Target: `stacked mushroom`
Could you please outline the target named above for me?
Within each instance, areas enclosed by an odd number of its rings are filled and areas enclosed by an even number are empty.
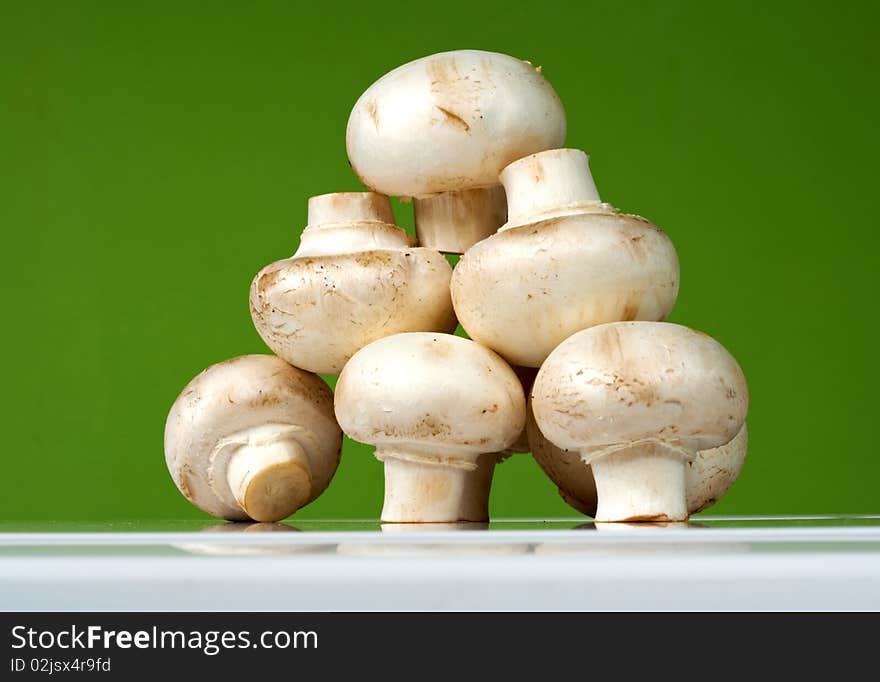
[[[253,356],[233,362],[238,375],[218,364],[193,381],[173,406],[166,430],[166,459],[179,488],[193,503],[222,518],[277,521],[313,499],[327,486],[339,460],[340,429],[357,441],[372,444],[385,467],[384,522],[486,521],[494,465],[508,454],[529,449],[572,506],[603,521],[682,520],[726,492],[739,472],[745,453],[746,384],[736,361],[716,341],[689,329],[664,322],[678,294],[679,264],[669,237],[643,217],[622,214],[600,199],[584,152],[563,147],[566,125],[562,103],[538,67],[502,54],[465,50],[428,56],[394,69],[365,91],[351,111],[345,140],[352,169],[371,192],[326,194],[309,199],[307,224],[295,255],[262,268],[251,286],[251,315],[259,334],[278,357]],[[417,242],[395,225],[388,195],[413,200]],[[329,388],[310,372],[340,373],[331,412]],[[442,252],[463,255],[453,271]],[[452,336],[458,320],[470,339]]]

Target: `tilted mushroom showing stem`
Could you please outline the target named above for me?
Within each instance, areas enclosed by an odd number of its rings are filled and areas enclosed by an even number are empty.
[[[532,153],[563,145],[566,125],[562,102],[545,78],[531,63],[502,54],[473,50],[461,50],[431,55],[402,65],[379,79],[360,96],[349,117],[346,140],[349,159],[357,176],[367,187],[391,196],[413,197],[417,235],[422,246],[458,254],[497,230],[506,218],[505,194],[499,185],[499,173],[508,163]]]
[[[394,221],[388,197],[372,193],[334,193],[309,198],[308,225],[302,235],[299,250],[291,257],[265,266],[252,281],[250,296],[251,317],[261,337],[276,354],[295,366],[317,373],[336,374],[357,350],[380,337],[407,331],[453,331],[456,325],[449,292],[451,266],[439,252],[413,246],[414,242]]]
[[[723,497],[736,481],[744,463],[749,439],[745,422],[735,438],[725,445],[697,452],[696,457],[688,462],[685,474],[686,503],[688,514],[694,514],[707,508]],[[597,494],[591,466],[584,463],[578,450],[568,450],[556,447],[542,435],[530,411],[527,428],[530,451],[539,466],[558,488],[559,494],[565,502],[578,511],[588,516],[596,516]]]
[[[334,417],[332,391],[319,377],[291,366],[277,357],[265,355],[248,355],[234,358],[207,368],[189,383],[174,403],[167,418],[164,440],[166,463],[176,486],[191,503],[213,516],[236,521],[251,519],[262,522],[279,521],[314,500],[326,489],[336,470],[341,454],[342,433]]]
[[[555,347],[574,332],[602,323],[629,320],[661,320],[670,312],[676,300],[679,282],[679,263],[672,242],[658,227],[641,217],[622,214],[600,200],[591,176],[586,153],[571,149],[556,149],[529,156],[506,167],[501,175],[508,196],[509,220],[497,233],[468,249],[455,268],[452,280],[452,299],[459,321],[472,339],[493,349],[515,365],[538,367]]]
[[[447,334],[407,333],[384,338],[361,349],[345,366],[336,385],[335,412],[343,431],[355,440],[376,446],[375,456],[385,464],[385,498],[381,518],[383,522],[430,522],[487,521],[488,501],[494,467],[499,453],[514,444],[525,424],[525,399],[521,384],[511,368],[493,352],[469,340]]]
[[[598,496],[597,521],[679,521],[688,519],[686,484],[687,462],[694,460],[698,452],[730,443],[744,425],[748,404],[748,390],[740,366],[723,346],[704,334],[679,325],[655,322],[621,322],[600,325],[574,334],[552,352],[540,370],[532,390],[532,405],[535,421],[542,434],[558,448],[578,451],[583,461],[591,466]]]

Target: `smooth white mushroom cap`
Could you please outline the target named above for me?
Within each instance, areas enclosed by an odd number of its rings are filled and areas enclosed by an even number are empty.
[[[596,326],[574,334],[552,352],[538,373],[532,391],[532,405],[537,425],[546,438],[558,447],[580,451],[586,460],[632,447],[635,443],[655,443],[690,460],[699,451],[722,446],[734,438],[744,422],[748,406],[748,392],[745,378],[737,362],[723,346],[709,336],[677,324],[654,322],[619,322]]]
[[[378,80],[360,96],[350,115],[346,135],[347,154],[355,172],[365,185],[384,194],[417,197],[443,192],[497,185],[500,172],[510,162],[538,151],[561,146],[565,138],[566,124],[562,102],[547,81],[532,64],[503,54],[474,50],[461,50],[431,55],[400,66]]]
[[[671,239],[661,230],[643,217],[618,213],[613,207],[600,202],[589,174],[586,155],[578,150],[562,149],[539,153],[510,165],[501,175],[508,190],[509,221],[499,232],[467,249],[453,272],[451,285],[452,301],[460,323],[472,339],[495,350],[513,364],[538,368],[554,348],[577,331],[608,322],[634,320],[661,321],[674,306],[679,286],[679,262]]]
[[[338,193],[313,197],[309,201],[309,221],[296,256],[266,265],[253,280],[250,293],[251,316],[258,332],[270,349],[292,365],[317,373],[338,373],[355,351],[384,336],[409,331],[453,331],[456,324],[449,291],[452,268],[439,252],[422,248],[410,248],[413,241],[402,229],[384,220],[392,220],[389,198],[372,193]]]
[[[525,424],[525,397],[519,380],[511,368],[493,352],[467,339],[439,333],[405,333],[383,338],[364,347],[349,360],[339,377],[336,388],[335,406],[337,418],[344,432],[354,440],[375,445],[378,449],[435,459],[473,459],[480,454],[503,451],[515,442]]]
[[[275,356],[247,354],[208,367],[188,384],[172,406],[167,419],[164,439],[166,463],[176,486],[188,500],[207,513],[230,520],[244,520],[251,518],[238,501],[242,491],[232,491],[229,481],[229,469],[237,453],[244,447],[291,447],[304,457],[306,490],[292,490],[301,499],[293,500],[298,508],[316,499],[328,486],[340,460],[342,435],[334,417],[332,391],[319,377],[291,366]],[[247,481],[265,486],[256,492],[271,498],[273,484],[270,463],[265,477],[258,482],[245,475]],[[284,473],[284,462],[278,461],[280,473]],[[281,497],[284,490],[275,490]]]

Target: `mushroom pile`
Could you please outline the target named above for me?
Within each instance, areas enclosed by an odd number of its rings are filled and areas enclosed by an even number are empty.
[[[746,457],[748,390],[740,366],[724,347],[703,333],[663,321],[673,308],[679,289],[679,261],[669,236],[643,217],[624,214],[600,199],[585,152],[563,147],[567,124],[562,103],[538,67],[503,54],[462,49],[433,55],[400,66],[376,81],[358,98],[347,122],[346,147],[353,172],[370,191],[326,194],[309,198],[307,223],[295,254],[262,268],[251,283],[250,310],[256,330],[274,355],[242,356],[211,366],[189,383],[172,407],[165,429],[166,464],[181,494],[201,509],[222,519],[276,522],[317,498],[330,483],[340,460],[343,434],[373,447],[385,470],[384,523],[486,522],[494,466],[512,453],[530,452],[570,506],[600,522],[682,521],[716,501],[735,481]],[[416,239],[394,223],[389,195],[413,202]],[[335,395],[318,374],[339,374]],[[453,335],[459,324],[468,338]]]

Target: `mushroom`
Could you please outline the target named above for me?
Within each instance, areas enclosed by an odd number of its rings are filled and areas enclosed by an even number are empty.
[[[462,257],[452,276],[452,300],[459,320],[471,339],[498,352],[512,364],[537,368],[556,346],[575,332],[602,323],[629,320],[662,320],[671,310],[678,294],[679,265],[675,249],[666,234],[642,217],[622,214],[599,199],[584,152],[572,149],[556,149],[535,154],[508,165],[500,175],[508,196],[508,222],[495,234],[470,248]]]
[[[746,423],[728,444],[698,452],[693,460],[689,461],[685,474],[686,503],[689,514],[695,514],[711,506],[725,494],[735,482],[744,464],[748,440]],[[527,429],[530,451],[541,469],[557,486],[560,495],[565,502],[578,511],[588,516],[595,516],[597,504],[596,486],[590,465],[584,463],[578,450],[568,450],[556,447],[538,429],[530,409],[528,416]]]
[[[493,233],[504,222],[506,213],[504,193],[499,184],[499,172],[508,164],[523,156],[563,145],[566,129],[565,114],[561,101],[549,83],[532,64],[507,55],[475,50],[461,50],[431,55],[400,66],[379,79],[361,95],[350,114],[346,136],[347,154],[356,175],[367,187],[389,195],[414,198],[414,211],[418,241],[425,246],[452,253],[462,253],[471,245]]]
[[[454,331],[456,324],[449,291],[451,267],[442,254],[425,248],[413,248],[413,239],[395,225],[388,197],[373,193],[332,193],[309,198],[308,221],[295,256],[265,266],[252,281],[250,296],[251,315],[257,331],[272,351],[291,364],[316,373],[336,374],[357,350],[380,337],[407,331]]]
[[[164,444],[167,467],[178,489],[193,504],[213,516],[236,521],[251,519],[262,522],[279,521],[317,498],[327,488],[340,460],[342,436],[334,417],[332,390],[318,377],[289,365],[277,357],[265,355],[245,355],[210,366],[191,381],[173,404],[166,422]]]
[[[727,350],[712,338],[683,326],[657,322],[619,322],[595,326],[572,335],[550,354],[539,372],[532,390],[532,405],[535,421],[542,434],[556,447],[579,452],[582,461],[591,466],[598,496],[596,521],[682,521],[688,518],[686,463],[695,460],[698,452],[728,444],[742,428],[748,408],[748,391],[742,370]]]
[[[519,380],[511,368],[493,352],[469,340],[447,334],[407,333],[382,338],[358,351],[345,366],[336,385],[335,413],[344,432],[355,440],[376,446],[375,457],[385,464],[385,497],[381,518],[382,522],[430,522],[487,521],[488,499],[494,468],[500,453],[511,446],[523,430],[525,419],[525,397]]]

